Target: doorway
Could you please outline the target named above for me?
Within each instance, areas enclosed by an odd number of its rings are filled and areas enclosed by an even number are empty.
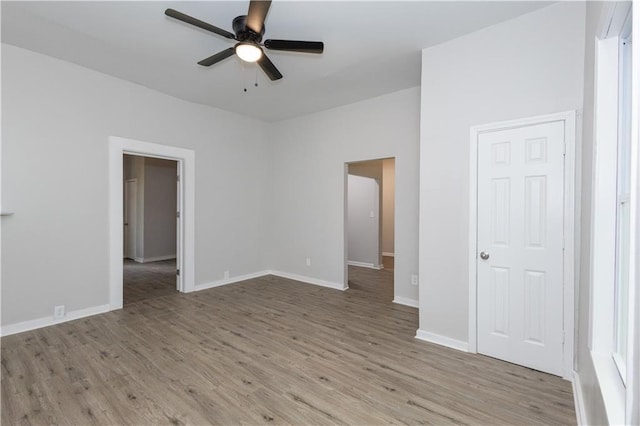
[[[178,161],[139,155],[124,154],[123,159],[123,175],[124,189],[123,208],[124,212],[123,225],[124,252],[123,267],[123,305],[173,294],[179,289],[179,282],[177,262],[179,231],[179,186]]]
[[[109,279],[109,311],[123,308],[124,242],[124,192],[125,188],[124,171],[124,156],[129,155],[174,161],[177,166],[177,178],[173,181],[176,186],[178,214],[174,213],[174,218],[176,229],[176,263],[175,288],[182,292],[190,292],[195,290],[195,164],[195,151],[187,149],[112,136],[109,139]],[[138,200],[142,197],[138,189]]]
[[[573,232],[573,144],[574,114],[567,113],[472,128],[471,149],[471,190],[470,227],[470,351],[479,353],[560,376],[571,374],[573,313],[573,255],[571,244]]]
[[[387,158],[346,163],[345,202],[345,260],[346,280],[349,288],[366,291],[386,301],[392,301],[394,297],[395,233],[395,158]]]

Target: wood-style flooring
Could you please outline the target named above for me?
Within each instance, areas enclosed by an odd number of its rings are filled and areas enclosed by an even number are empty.
[[[392,270],[394,269],[395,259],[394,257],[390,256],[383,256],[383,263],[384,269],[388,269]]]
[[[276,424],[315,425],[334,424],[367,425],[394,424],[476,424],[491,425],[576,424],[570,383],[559,378],[480,355],[469,354],[414,339],[418,323],[417,309],[391,303],[388,297],[390,272],[351,268],[349,290],[343,292],[270,276],[189,294],[176,293],[127,305],[125,309],[2,338],[1,420],[3,425],[24,424],[114,425],[189,424],[199,425]]]
[[[176,259],[144,263],[139,263],[129,259],[125,259],[123,266],[123,304],[125,305],[163,296],[171,295],[177,292],[176,287]]]

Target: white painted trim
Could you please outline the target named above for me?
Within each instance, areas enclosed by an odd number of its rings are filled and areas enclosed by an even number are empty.
[[[387,252],[382,252],[382,256],[391,257],[395,257],[395,253]]]
[[[228,279],[224,279],[202,284],[197,284],[195,287],[195,291],[199,291],[222,286],[236,283],[263,276],[270,275],[271,271],[266,270],[253,273],[232,277]]]
[[[421,340],[447,347],[461,351],[465,352],[469,352],[469,347],[467,342],[462,341],[454,339],[444,336],[422,330],[418,329],[415,338]]]
[[[310,277],[303,276],[279,271],[275,271],[271,270],[268,274],[306,283],[339,290],[343,291],[349,288],[345,283],[345,285],[338,283],[331,282]]]
[[[371,263],[360,262],[354,261],[349,261],[346,263],[350,266],[353,266],[366,268],[378,270],[382,269],[385,267],[382,265],[375,265]]]
[[[621,425],[626,424],[625,419],[625,404],[626,392],[624,384],[620,378],[620,374],[614,361],[610,351],[604,352],[591,351],[590,353],[597,380],[597,384],[600,389],[601,394],[604,404],[608,422],[612,425]]]
[[[563,217],[565,246],[563,265],[564,292],[563,303],[563,328],[565,332],[565,339],[563,357],[563,378],[571,380],[573,373],[574,311],[574,274],[575,250],[574,246],[575,224],[575,149],[576,127],[576,110],[475,126],[470,127],[470,153],[469,162],[470,176],[469,227],[469,250],[468,254],[469,266],[468,280],[469,284],[469,352],[477,353],[477,267],[476,263],[477,251],[477,156],[477,143],[479,135],[486,132],[502,130],[558,121],[564,121],[566,153],[564,167],[564,212]]]
[[[136,257],[132,259],[137,263],[144,263],[144,259],[140,257]]]
[[[564,292],[563,309],[563,327],[565,335],[564,343],[563,378],[571,381],[573,377],[574,365],[574,350],[575,328],[574,324],[575,310],[575,242],[576,218],[575,208],[576,204],[576,160],[577,116],[576,111],[566,112],[565,123],[564,193],[564,214],[563,218],[564,224],[563,228],[564,232],[563,287]]]
[[[130,154],[174,160],[178,161],[181,179],[181,200],[179,208],[181,212],[182,226],[178,243],[182,248],[177,251],[182,254],[181,269],[181,291],[190,292],[195,290],[195,152],[192,150],[123,138],[110,135],[109,140],[109,262],[109,304],[111,310],[121,309],[123,304],[122,278],[123,274],[123,237],[122,233],[123,221],[122,213],[123,205],[123,157],[125,153]]]
[[[82,318],[107,312],[110,310],[110,305],[106,304],[67,312],[64,318],[58,319],[54,318],[53,315],[8,325],[3,325],[0,332],[1,336],[6,336],[24,332],[45,327],[75,320]]]
[[[145,258],[140,259],[140,263],[147,263],[160,261],[176,259],[176,253],[171,255],[157,256],[153,257]],[[138,261],[137,258],[136,261]]]
[[[418,300],[396,296],[395,296],[393,300],[393,303],[399,304],[416,308],[419,308],[419,304]]]
[[[577,424],[579,426],[587,424],[586,409],[582,387],[579,375],[577,371],[574,371],[573,376],[572,386],[576,416]]]
[[[629,304],[630,313],[629,322],[628,359],[626,390],[626,414],[625,421],[629,424],[640,424],[640,371],[640,100],[640,30],[640,8],[637,3],[632,10],[632,27],[637,29],[632,36],[632,109],[631,188],[631,208],[630,217],[635,219],[631,224],[630,281]]]
[[[473,353],[477,353],[477,210],[477,199],[478,185],[477,181],[478,167],[477,163],[478,153],[478,148],[477,143],[479,130],[471,126],[470,133],[470,144],[469,167],[470,172],[469,199],[469,233],[468,256],[469,263],[468,274],[469,289],[468,312],[468,338],[469,352]]]
[[[344,289],[348,288],[348,240],[348,177],[349,163],[345,162],[343,168],[343,230],[342,234],[343,240],[343,251],[342,255],[343,265],[343,285]]]
[[[377,268],[371,263],[369,263],[354,261],[349,261],[346,263],[350,266],[362,267],[366,268],[375,269]]]

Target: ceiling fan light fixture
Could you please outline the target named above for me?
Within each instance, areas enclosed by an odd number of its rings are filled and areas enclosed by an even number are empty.
[[[235,47],[235,51],[238,57],[242,60],[246,62],[255,62],[261,58],[263,53],[261,48],[255,44],[249,43],[238,43]]]

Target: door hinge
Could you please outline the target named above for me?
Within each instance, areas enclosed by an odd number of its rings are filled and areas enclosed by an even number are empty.
[[[177,175],[177,182],[180,182],[180,175]]]
[[[562,333],[562,343],[564,346],[565,342],[565,334],[566,334],[564,330]]]
[[[180,218],[180,213],[178,210],[176,213],[176,218]]]
[[[180,269],[177,269],[176,271],[176,275],[179,276],[180,276]]]

